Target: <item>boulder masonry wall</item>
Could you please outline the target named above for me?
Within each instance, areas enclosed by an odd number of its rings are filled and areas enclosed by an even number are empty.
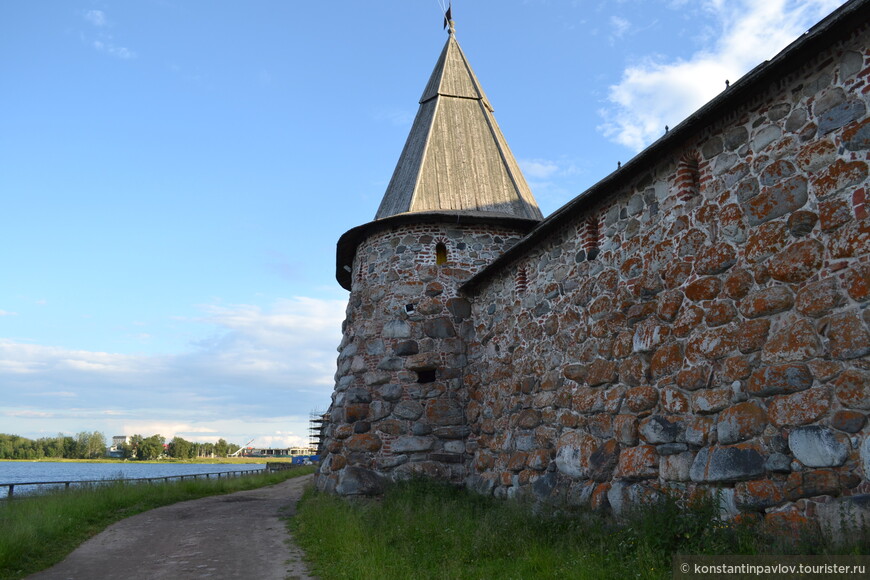
[[[358,248],[323,463],[317,485],[344,494],[379,493],[385,481],[419,473],[466,485],[483,493],[623,511],[626,506],[667,492],[686,497],[717,492],[725,512],[761,519],[772,526],[828,525],[841,516],[870,518],[870,330],[870,208],[867,203],[870,148],[870,58],[866,19],[811,56],[788,56],[788,65],[693,124],[691,118],[667,146],[654,146],[528,233],[493,226],[405,225],[371,235]],[[447,251],[447,264],[438,264],[438,243]]]
[[[870,452],[866,415],[870,409],[870,309],[870,224],[866,200],[870,127],[867,112],[870,70],[864,35],[812,61],[801,71],[688,142],[671,157],[649,166],[634,182],[595,202],[478,286],[472,294],[476,341],[470,347],[465,379],[471,398],[467,412],[475,452],[468,484],[506,498],[525,493],[575,504],[608,505],[617,512],[629,503],[666,490],[685,494],[718,488],[727,510],[757,512],[769,519],[804,520],[834,498],[869,492]]]

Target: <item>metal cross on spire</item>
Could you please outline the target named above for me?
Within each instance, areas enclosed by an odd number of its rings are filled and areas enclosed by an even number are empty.
[[[455,24],[452,18],[452,2],[448,7],[445,13],[443,27],[445,29],[449,27],[448,34],[455,34]]]

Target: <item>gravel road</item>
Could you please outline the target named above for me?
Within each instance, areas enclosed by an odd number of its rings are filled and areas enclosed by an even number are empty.
[[[264,580],[310,579],[300,549],[294,545],[282,517],[292,516],[303,489],[311,479],[311,475],[288,480],[273,486],[184,502],[159,508],[119,521],[83,544],[54,567],[30,576],[28,580],[152,580],[225,579]]]

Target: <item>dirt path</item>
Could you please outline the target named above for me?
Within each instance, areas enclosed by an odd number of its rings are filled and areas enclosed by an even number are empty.
[[[184,502],[159,508],[119,521],[83,544],[60,563],[49,569],[30,576],[28,580],[180,580],[207,578],[218,579],[267,580],[311,579],[302,560],[302,553],[293,543],[282,518],[294,514],[296,504],[305,486],[311,479],[311,475],[288,480],[273,486]]]

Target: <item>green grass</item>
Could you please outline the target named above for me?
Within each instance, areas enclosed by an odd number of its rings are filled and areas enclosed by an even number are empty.
[[[653,579],[671,578],[671,554],[754,554],[796,551],[800,553],[826,553],[830,547],[819,543],[808,549],[806,545],[783,551],[783,544],[774,544],[757,530],[720,521],[715,501],[709,499],[686,510],[670,499],[631,514],[621,526],[600,515],[582,511],[538,514],[530,505],[514,501],[501,501],[434,483],[413,481],[397,485],[380,501],[351,501],[309,490],[299,504],[297,515],[290,523],[297,542],[306,551],[312,572],[325,580],[342,579],[515,579],[540,578],[615,579],[630,578]]]
[[[261,487],[278,483],[290,478],[313,473],[315,467],[300,467],[294,469],[267,474],[215,479],[189,479],[177,482],[150,484],[123,482],[55,492],[37,497],[22,497],[9,501],[0,501],[0,578],[14,580],[46,568],[61,560],[76,547],[114,522],[147,510],[181,501]]]

